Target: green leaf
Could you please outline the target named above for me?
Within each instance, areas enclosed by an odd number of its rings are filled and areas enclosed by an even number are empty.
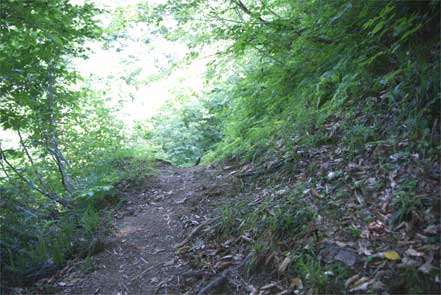
[[[373,34],[376,34],[378,32],[384,27],[385,23],[384,21],[381,21],[378,23],[377,24],[372,31]]]
[[[48,38],[56,43],[57,45],[62,46],[65,44],[63,42],[62,39],[57,36],[52,34],[48,34]]]

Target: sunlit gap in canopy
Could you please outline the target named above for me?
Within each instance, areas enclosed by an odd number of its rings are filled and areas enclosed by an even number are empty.
[[[156,32],[152,32],[152,27],[145,22],[132,22],[120,36],[113,41],[106,44],[100,41],[89,42],[85,45],[91,49],[87,59],[75,59],[75,65],[86,83],[95,91],[104,92],[104,98],[108,106],[116,110],[117,117],[125,123],[127,132],[131,131],[134,122],[147,119],[159,112],[165,101],[173,98],[176,92],[195,93],[201,93],[203,86],[203,78],[206,67],[207,60],[201,59],[174,69],[170,71],[171,66],[183,60],[189,50],[182,41],[169,41]],[[104,29],[112,22],[113,12],[118,9],[123,9],[130,14],[136,13],[137,4],[146,2],[138,0],[95,0],[91,1],[79,0],[70,0],[74,4],[92,3],[106,11],[98,17]],[[173,20],[165,20],[165,25],[172,29],[176,25]],[[147,2],[154,5],[165,1],[161,0],[155,0]]]

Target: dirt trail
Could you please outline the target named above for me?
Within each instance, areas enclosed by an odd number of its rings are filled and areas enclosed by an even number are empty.
[[[61,294],[103,294],[107,295],[142,294],[160,294],[179,293],[182,281],[181,275],[191,269],[176,256],[174,246],[185,238],[185,234],[190,230],[184,228],[184,222],[195,208],[212,178],[212,174],[209,169],[201,167],[179,168],[162,163],[158,169],[158,175],[151,178],[148,183],[123,193],[124,205],[116,214],[114,219],[115,239],[104,251],[92,257],[93,272],[88,273],[84,272],[85,265],[84,261],[75,266],[55,283],[62,288]]]

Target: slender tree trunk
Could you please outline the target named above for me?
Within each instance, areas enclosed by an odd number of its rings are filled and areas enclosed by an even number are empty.
[[[35,170],[33,170],[33,173],[37,180],[40,185],[41,189],[47,193],[47,195],[51,195],[53,199],[59,200],[62,198],[56,193],[55,193],[53,189],[45,182],[43,177],[40,172],[35,166],[35,162],[33,160],[25,143],[22,135],[19,128],[18,130],[17,128],[17,132],[19,136],[20,143],[32,167],[35,167]]]
[[[59,149],[57,138],[56,124],[55,119],[53,107],[54,103],[53,78],[53,71],[52,66],[50,63],[48,74],[49,75],[47,93],[47,107],[49,118],[49,131],[46,140],[46,148],[52,155],[56,161],[61,178],[62,183],[67,192],[71,193],[73,191],[77,189],[75,185],[71,179],[67,171],[68,162]]]

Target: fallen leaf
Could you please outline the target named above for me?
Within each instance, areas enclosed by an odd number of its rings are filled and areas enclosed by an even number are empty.
[[[438,227],[435,225],[431,225],[429,226],[423,230],[424,233],[429,234],[436,234],[438,231]]]
[[[432,266],[431,264],[433,260],[434,256],[432,252],[427,256],[425,258],[426,262],[417,269],[422,272],[427,274],[428,273],[432,270]]]
[[[289,264],[292,262],[292,258],[289,256],[287,256],[282,262],[279,266],[278,269],[279,273],[281,273],[285,272]]]
[[[335,241],[335,244],[338,246],[343,248],[347,246],[353,246],[353,243],[351,242],[347,242]]]
[[[233,264],[233,262],[231,261],[221,261],[217,262],[214,266],[215,269],[222,270]]]
[[[390,260],[399,260],[401,258],[399,254],[395,251],[393,250],[388,251],[384,252],[384,257]]]
[[[245,235],[241,235],[240,238],[248,242],[253,242],[253,239]]]
[[[371,285],[371,289],[376,290],[384,290],[386,288],[384,284],[380,281],[376,281]]]
[[[311,187],[310,191],[312,195],[318,198],[321,198],[321,196],[316,189],[312,188]]]
[[[419,264],[416,260],[406,257],[404,257],[401,261],[401,262],[398,266],[398,267],[402,267],[417,266]]]
[[[352,282],[354,282],[359,279],[360,275],[358,274],[355,275],[347,279],[345,283],[345,287],[348,288],[350,288],[348,287],[354,283]]]
[[[303,289],[303,283],[301,279],[297,277],[292,279],[291,278],[290,288],[298,289],[300,289],[298,290]]]
[[[367,247],[367,243],[365,242],[359,241],[358,244],[359,248],[358,249],[358,254],[363,254],[367,256],[371,256],[372,255],[372,251],[370,251]]]
[[[351,285],[352,288],[348,291],[351,292],[362,291],[367,290],[367,289],[369,285],[372,281],[371,279],[370,281],[368,277],[362,277],[359,279]]]
[[[414,256],[419,257],[424,256],[424,253],[420,252],[419,252],[415,250],[411,247],[407,250],[406,250],[405,254],[409,255],[410,256]]]
[[[222,260],[229,260],[233,258],[233,255],[227,255],[220,258]]]
[[[268,265],[275,257],[275,253],[272,253],[272,254],[266,257],[265,261],[265,265]]]
[[[250,294],[257,293],[257,289],[252,285],[249,285],[245,286],[245,289],[246,291],[252,293]]]
[[[367,282],[363,283],[349,290],[351,292],[364,291],[368,289],[369,283],[370,282]]]

